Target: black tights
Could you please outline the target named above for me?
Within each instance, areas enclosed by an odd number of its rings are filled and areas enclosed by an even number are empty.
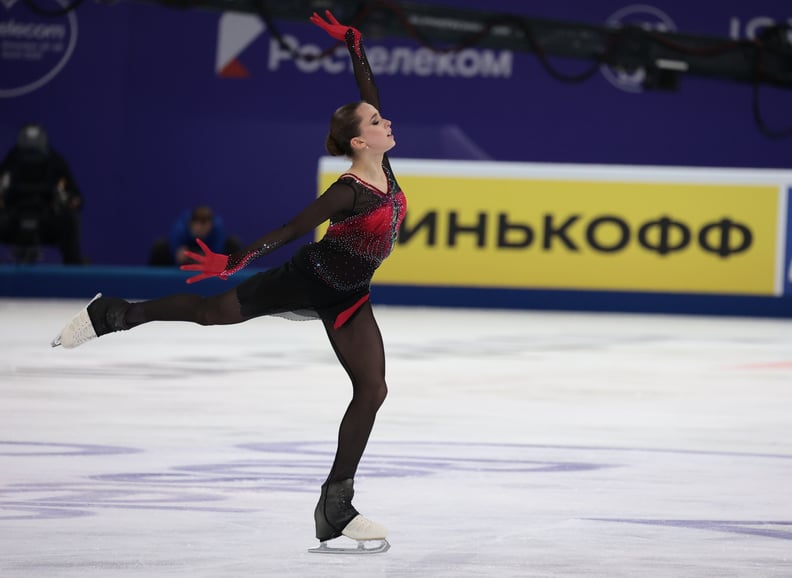
[[[181,321],[192,322],[202,325],[223,325],[239,323],[248,320],[241,315],[240,307],[235,288],[211,297],[205,297],[189,294],[177,294],[157,299],[132,303],[126,314],[125,320],[130,326],[134,326],[153,321]]]
[[[341,329],[333,330],[331,321],[324,321],[327,332],[336,355],[352,381],[353,396],[340,425],[337,452],[327,481],[338,481],[354,477],[374,424],[376,414],[387,395],[384,348],[381,334],[373,314],[371,304],[367,301],[361,308]]]
[[[352,399],[340,424],[336,456],[327,481],[338,481],[354,477],[374,424],[376,413],[386,398],[385,365],[383,341],[370,304],[366,302],[343,327],[334,330],[332,320],[323,320],[326,331],[337,357],[351,379],[353,390]],[[126,315],[127,324],[133,326],[152,321],[184,321],[207,325],[222,325],[239,323],[249,319],[242,316],[235,288],[221,294],[207,298],[189,294],[179,294],[154,300],[132,303]]]

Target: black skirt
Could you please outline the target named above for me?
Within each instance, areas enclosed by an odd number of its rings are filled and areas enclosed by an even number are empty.
[[[334,289],[310,272],[301,267],[296,260],[291,260],[278,267],[256,274],[238,285],[236,289],[242,316],[246,319],[263,316],[273,315],[295,320],[320,319],[331,322],[336,329],[342,327],[369,298],[369,285],[349,291],[341,291]]]

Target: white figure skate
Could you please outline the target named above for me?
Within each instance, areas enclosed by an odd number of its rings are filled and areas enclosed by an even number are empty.
[[[76,347],[88,341],[97,337],[96,332],[90,318],[88,311],[88,306],[103,295],[98,292],[95,297],[79,312],[75,315],[51,342],[52,347],[62,346],[67,349]]]
[[[319,547],[308,549],[312,553],[353,554],[370,554],[386,552],[391,547],[386,538],[387,532],[386,528],[358,514],[342,531],[342,535],[357,541],[357,547],[344,547],[328,545],[329,540],[321,541]]]
[[[338,482],[326,483],[322,488],[321,496],[315,511],[316,531],[321,544],[317,547],[308,550],[312,553],[348,554],[369,554],[386,552],[390,548],[390,544],[386,539],[387,531],[385,527],[370,520],[359,514],[351,504],[354,493],[352,478]],[[329,546],[328,542],[342,536],[358,541],[356,547],[345,547]]]
[[[103,298],[100,292],[77,314],[70,321],[51,342],[52,347],[62,346],[67,349],[78,347],[88,341],[108,333],[130,329],[125,320],[126,312],[130,305],[128,301],[118,298]]]

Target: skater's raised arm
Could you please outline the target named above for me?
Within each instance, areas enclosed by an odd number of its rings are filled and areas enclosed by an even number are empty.
[[[310,20],[329,34],[333,38],[345,42],[351,58],[355,78],[361,100],[375,109],[375,114],[369,124],[379,124],[382,119],[380,96],[363,46],[361,33],[354,27],[342,25],[328,9],[325,13],[326,20],[316,13],[313,14]],[[341,142],[337,143],[339,147],[327,147],[331,154],[345,154],[354,160],[353,147],[346,135],[344,134]],[[382,158],[376,163],[390,170],[390,165],[387,153],[383,151]],[[353,103],[338,110],[336,114],[351,106],[356,110],[361,109]],[[360,123],[356,127],[358,131],[356,134],[360,134]],[[333,152],[331,148],[338,148],[338,152]],[[387,125],[389,128],[391,122],[387,121]],[[390,131],[387,136],[392,137]],[[391,145],[395,144],[394,140]]]
[[[361,99],[381,111],[378,91],[363,46],[361,33],[353,27],[340,24],[328,9],[326,15],[327,21],[323,20],[318,14],[314,13],[310,20],[324,30],[335,39],[345,42],[349,51],[352,61],[354,73]]]

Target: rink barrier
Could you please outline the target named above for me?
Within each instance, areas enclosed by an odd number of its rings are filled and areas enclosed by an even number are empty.
[[[788,296],[758,296],[571,290],[557,290],[424,286],[378,284],[371,288],[373,304],[436,307],[576,311],[744,316],[792,318],[792,299]],[[208,295],[226,290],[261,270],[251,269],[241,271],[228,281],[210,279],[191,285],[184,283],[188,274],[174,269],[149,267],[89,266],[41,265],[0,265],[0,296],[8,298],[59,298],[90,299],[98,292],[133,299],[150,299],[177,292]]]

